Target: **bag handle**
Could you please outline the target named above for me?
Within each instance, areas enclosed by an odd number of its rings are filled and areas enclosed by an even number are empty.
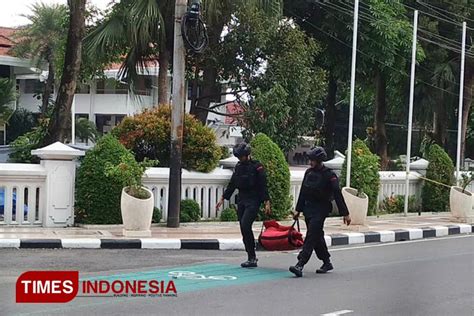
[[[299,219],[294,220],[294,223],[292,224],[292,228],[294,228],[295,224],[297,225],[297,229],[299,233],[300,231],[300,226]]]

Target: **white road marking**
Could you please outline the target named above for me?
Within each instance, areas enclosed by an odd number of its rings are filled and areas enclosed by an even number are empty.
[[[343,251],[347,250],[360,249],[376,247],[396,246],[400,246],[413,243],[428,242],[450,239],[451,239],[474,238],[474,235],[470,234],[469,235],[457,236],[456,237],[452,236],[435,238],[427,239],[415,240],[399,242],[386,243],[376,244],[361,246],[355,246],[342,248],[330,249],[329,250],[332,254],[332,252]],[[298,252],[294,252],[291,254],[297,255],[300,253]]]
[[[341,311],[330,312],[332,313],[321,314],[321,316],[334,316],[346,314],[351,313],[354,311],[352,310],[339,310]]]

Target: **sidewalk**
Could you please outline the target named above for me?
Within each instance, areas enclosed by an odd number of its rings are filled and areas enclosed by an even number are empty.
[[[167,228],[165,224],[152,225],[152,237],[146,238],[128,238],[123,236],[121,225],[86,225],[79,227],[62,228],[22,227],[0,227],[0,247],[29,248],[137,248],[160,249],[206,249],[239,250],[243,249],[239,227],[237,222],[201,222],[197,223],[184,223],[178,228]],[[386,215],[369,217],[365,226],[343,226],[341,218],[327,218],[325,226],[325,237],[329,246],[377,242],[390,242],[470,233],[474,233],[474,225],[454,222],[449,213],[422,213],[422,215],[410,214],[406,218],[402,215]],[[256,238],[260,232],[262,222],[256,222],[253,227]],[[305,232],[305,223],[301,220],[301,230]],[[291,225],[290,221],[282,221],[282,225]]]

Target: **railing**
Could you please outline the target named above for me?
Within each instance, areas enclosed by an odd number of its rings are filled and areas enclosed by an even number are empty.
[[[45,206],[45,197],[46,171],[41,165],[15,164],[0,164],[0,225],[4,224],[13,225],[41,225]]]

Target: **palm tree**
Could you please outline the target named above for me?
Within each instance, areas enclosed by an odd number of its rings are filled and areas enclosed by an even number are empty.
[[[14,110],[10,107],[10,103],[15,100],[14,83],[13,81],[5,78],[0,78],[0,124],[7,122]]]
[[[48,5],[43,3],[36,3],[31,6],[32,14],[28,15],[23,15],[31,22],[14,34],[18,42],[13,50],[14,54],[20,57],[33,59],[37,68],[41,68],[46,62],[48,65],[48,77],[45,84],[42,98],[41,113],[45,114],[47,110],[54,87],[55,81],[55,72],[57,71],[58,61],[63,53],[61,48],[66,38],[67,30],[67,21],[68,17],[67,6],[55,4]]]

